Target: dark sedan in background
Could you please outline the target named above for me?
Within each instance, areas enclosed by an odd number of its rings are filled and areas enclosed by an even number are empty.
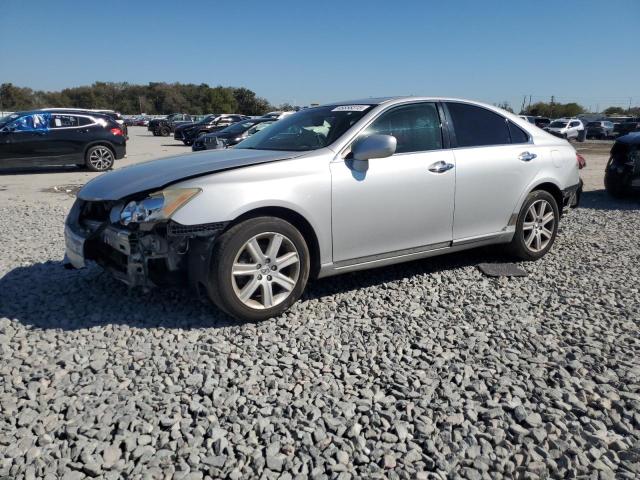
[[[635,132],[617,138],[611,150],[610,157],[605,170],[605,177],[604,181],[606,190],[613,196],[618,197],[623,197],[632,193],[640,193],[640,132]]]
[[[84,166],[93,171],[104,171],[112,168],[115,160],[123,158],[126,153],[126,137],[121,125],[107,115],[83,110],[72,110],[66,109],[58,111],[52,109],[46,110],[19,112],[0,119],[0,167],[19,167],[73,165]]]
[[[203,135],[198,137],[193,144],[192,150],[196,151],[226,148],[233,146],[248,137],[272,124],[278,120],[271,118],[259,118],[242,121],[216,132]]]
[[[174,134],[174,138],[177,140],[181,140],[186,145],[192,145],[196,138],[204,134],[221,130],[233,124],[249,118],[248,116],[235,114],[225,114],[221,115],[210,115],[200,122],[186,126]]]

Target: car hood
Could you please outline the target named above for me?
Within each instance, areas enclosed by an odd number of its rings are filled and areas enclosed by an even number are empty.
[[[204,175],[226,170],[299,157],[308,152],[294,152],[239,149],[227,149],[223,150],[212,150],[196,153],[192,153],[150,161],[121,168],[112,172],[106,173],[88,182],[78,193],[78,198],[89,201],[119,200],[135,194],[160,189],[176,182]]]

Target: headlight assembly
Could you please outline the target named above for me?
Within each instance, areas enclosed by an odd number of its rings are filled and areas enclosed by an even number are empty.
[[[198,188],[169,188],[162,191],[153,193],[146,198],[140,201],[131,201],[124,207],[120,213],[120,223],[126,226],[132,223],[144,223],[167,220],[181,207],[202,191]]]

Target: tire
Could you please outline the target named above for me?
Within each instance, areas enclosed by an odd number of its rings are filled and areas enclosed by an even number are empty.
[[[159,128],[159,135],[165,137],[169,136],[171,132],[170,133],[170,129],[168,126],[164,126]]]
[[[525,200],[518,217],[515,234],[508,248],[514,256],[523,260],[537,260],[546,254],[551,248],[557,235],[558,224],[560,216],[556,200],[548,191],[537,190],[530,193]],[[541,221],[539,215],[543,204],[542,217],[547,219],[549,212],[553,214],[552,220]]]
[[[193,143],[192,141],[188,140],[183,140],[183,144],[187,146],[191,146]]]
[[[88,149],[85,155],[85,165],[90,171],[97,172],[103,172],[112,168],[115,160],[115,156],[113,152],[109,147],[102,145],[96,145]]]
[[[301,233],[292,225],[286,221],[275,217],[255,217],[235,225],[217,239],[213,248],[207,290],[212,301],[222,310],[239,320],[256,322],[279,315],[299,299],[303,292],[309,276],[310,266],[310,259],[308,247]],[[274,256],[269,250],[275,237],[281,238]],[[240,269],[236,265],[247,265]],[[270,252],[274,258],[267,258]],[[232,273],[235,265],[237,273]]]

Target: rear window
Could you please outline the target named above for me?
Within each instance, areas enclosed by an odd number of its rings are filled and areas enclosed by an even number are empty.
[[[567,126],[567,122],[558,121],[554,121],[548,126],[551,128],[563,128]]]
[[[473,105],[460,103],[454,103],[446,103],[452,120],[458,147],[466,147],[511,144],[511,138],[506,119],[500,115],[484,108]]]

